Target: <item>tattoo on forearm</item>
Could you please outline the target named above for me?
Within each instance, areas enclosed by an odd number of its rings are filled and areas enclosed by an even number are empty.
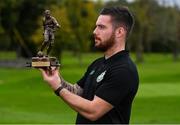
[[[78,84],[74,84],[74,85],[70,83],[69,83],[66,81],[61,77],[61,82],[62,86],[71,92],[77,95],[81,96],[83,92],[83,90]]]

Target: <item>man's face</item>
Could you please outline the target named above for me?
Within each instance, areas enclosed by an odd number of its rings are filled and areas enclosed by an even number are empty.
[[[96,23],[96,27],[93,33],[94,34],[95,42],[95,47],[103,51],[104,51],[108,50],[112,45],[113,47],[115,35],[114,34],[114,30],[112,25],[111,16],[107,15],[100,15],[97,20]]]

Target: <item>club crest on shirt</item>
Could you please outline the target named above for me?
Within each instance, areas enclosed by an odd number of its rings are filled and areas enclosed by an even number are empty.
[[[98,82],[102,81],[106,72],[106,70],[103,72],[97,77],[96,82]]]

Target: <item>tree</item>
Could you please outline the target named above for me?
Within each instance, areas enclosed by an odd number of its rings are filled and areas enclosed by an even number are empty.
[[[11,48],[16,50],[18,56],[25,56],[23,57],[32,56],[34,52],[35,54],[35,47],[32,41],[31,37],[34,32],[38,26],[36,22],[37,19],[44,9],[43,7],[47,4],[53,3],[54,1],[55,0],[50,1],[46,0],[21,0],[17,1],[11,0],[4,0],[3,3],[3,5],[1,9],[1,13],[0,14],[2,18],[1,23],[3,28],[5,32],[8,36],[10,38]]]
[[[90,40],[92,35],[92,31],[95,25],[95,21],[97,16],[96,9],[93,2],[88,1],[76,0],[77,1],[71,0],[69,0],[65,2],[65,5],[67,9],[68,14],[68,18],[69,18],[72,29],[75,36],[74,43],[76,44],[73,44],[74,48],[73,49],[75,54],[79,58],[80,64],[81,62],[81,54],[79,54],[83,51],[89,51],[90,47]]]
[[[151,51],[151,42],[153,38],[153,34],[155,23],[154,19],[155,13],[156,12],[158,7],[158,3],[154,0],[145,0],[147,1],[141,0],[135,0],[130,6],[133,12],[134,12],[135,22],[134,31],[130,39],[130,40],[135,41],[137,41],[133,43],[135,44],[131,43],[132,44],[131,46],[135,47],[136,55],[136,61],[139,62],[143,62],[143,54],[146,48],[147,48],[147,51]]]
[[[96,11],[94,11],[95,9],[94,3],[93,2],[77,0],[76,1],[72,0],[70,0],[66,2],[67,12],[68,10],[68,16],[71,23],[71,26],[75,34],[77,43],[78,43],[77,46],[78,51],[80,47],[82,51],[88,51],[89,49],[89,42],[88,42],[91,36],[92,32],[91,32],[95,24],[95,22],[97,15]]]
[[[177,61],[178,59],[179,52],[180,46],[179,41],[180,39],[178,38],[180,25],[179,26],[180,20],[180,15],[178,11],[178,9],[173,7],[173,8],[168,9],[170,13],[169,18],[170,19],[172,19],[168,21],[171,23],[169,29],[168,27],[168,31],[171,32],[167,35],[169,35],[169,41],[172,43],[170,43],[172,46],[172,52],[174,61]]]
[[[52,11],[54,16],[57,17],[58,22],[60,23],[61,27],[58,31],[56,35],[55,43],[53,51],[56,56],[60,58],[58,59],[61,60],[62,51],[65,49],[69,49],[69,50],[73,49],[74,45],[76,44],[74,40],[75,38],[75,34],[74,34],[70,24],[70,21],[68,20],[67,9],[66,10],[65,6],[58,7],[56,6],[52,6]]]

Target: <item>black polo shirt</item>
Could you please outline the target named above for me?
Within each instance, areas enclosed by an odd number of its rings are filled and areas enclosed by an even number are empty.
[[[107,113],[96,121],[91,121],[79,114],[77,116],[76,124],[93,124],[91,123],[100,124],[111,124],[115,123],[117,124],[121,124],[123,123],[128,124],[130,119],[131,108],[132,102],[136,94],[138,87],[139,82],[138,73],[135,65],[132,61],[129,56],[129,52],[124,50],[119,52],[107,59],[103,57],[96,60],[88,67],[87,71],[83,77],[81,77],[83,78],[76,83],[83,88],[83,93],[82,97],[89,100],[93,100],[93,99],[95,95],[106,101],[115,107]]]

